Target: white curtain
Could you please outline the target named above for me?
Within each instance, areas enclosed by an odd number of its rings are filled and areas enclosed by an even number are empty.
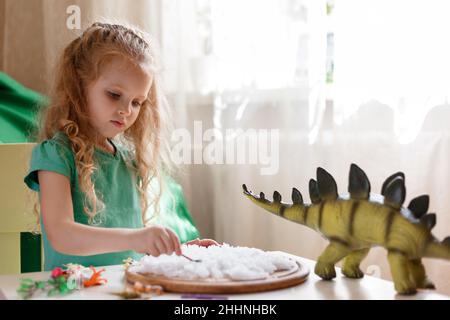
[[[335,176],[340,193],[346,191],[350,164],[354,162],[366,171],[374,192],[378,192],[385,178],[400,169],[406,174],[407,202],[419,194],[430,194],[430,212],[437,212],[437,224],[433,232],[440,239],[450,234],[449,198],[445,194],[450,188],[449,179],[450,137],[447,127],[450,109],[446,102],[448,66],[448,29],[444,1],[404,1],[336,0],[331,14],[327,15],[327,0],[261,0],[221,1],[197,0],[85,1],[35,0],[32,7],[43,15],[26,14],[30,2],[25,0],[3,0],[4,35],[2,67],[19,81],[44,93],[52,61],[63,44],[68,42],[76,33],[65,29],[66,7],[73,4],[80,5],[83,26],[99,17],[128,20],[150,32],[159,40],[165,69],[165,86],[175,112],[177,127],[188,131],[191,135],[193,164],[188,164],[181,179],[191,212],[202,235],[235,245],[256,247],[268,250],[280,250],[313,259],[317,259],[327,242],[315,232],[267,213],[244,198],[241,187],[244,182],[254,192],[264,191],[269,199],[275,189],[290,203],[291,188],[295,186],[308,199],[308,182],[319,165]],[[224,146],[242,136],[238,131],[226,134],[231,129],[270,134],[268,141],[247,139],[247,149],[267,151],[253,159],[248,153],[244,159],[235,158],[228,162],[206,159],[202,151],[212,146]],[[365,272],[391,279],[385,249],[373,249],[362,265]],[[450,293],[449,262],[426,260],[427,270],[441,292]],[[40,59],[15,58],[15,52],[27,52]],[[330,73],[333,83],[326,85],[326,72]],[[215,129],[208,137],[207,129]]]
[[[224,134],[225,129],[279,129],[279,170],[273,175],[262,175],[261,165],[241,164],[192,165],[190,175],[192,207],[213,215],[214,237],[220,241],[272,250],[281,250],[316,259],[327,243],[317,233],[271,215],[249,203],[242,195],[241,185],[245,183],[256,192],[263,191],[269,196],[276,189],[290,202],[291,187],[296,186],[307,199],[309,178],[314,177],[316,167],[321,166],[333,174],[341,192],[346,192],[349,166],[353,162],[361,166],[370,177],[373,192],[379,192],[386,177],[399,170],[406,173],[407,198],[405,204],[419,194],[431,195],[430,212],[438,212],[438,223],[433,232],[440,240],[449,234],[450,216],[447,212],[450,202],[441,191],[448,189],[449,159],[450,154],[446,121],[448,114],[445,97],[447,71],[445,29],[436,25],[445,24],[442,6],[426,11],[423,6],[400,1],[395,4],[385,1],[335,1],[334,10],[327,17],[325,1],[241,1],[237,6],[232,2],[216,2],[202,1],[203,7],[212,16],[209,28],[198,36],[204,46],[184,69],[192,83],[182,87],[189,93],[184,100],[187,110],[186,122],[191,126],[194,120],[202,120],[203,128],[214,127]],[[362,266],[366,273],[391,279],[384,248],[374,248]],[[436,281],[441,292],[450,292],[450,279],[446,273],[449,262],[424,259],[429,275]],[[332,84],[325,84],[327,43],[332,31],[334,43]],[[416,27],[418,21],[423,21],[425,15],[437,20],[429,25]],[[194,55],[185,54],[183,60]],[[392,31],[400,25],[402,30]],[[422,48],[419,54],[413,50]],[[216,140],[222,141],[219,133]]]
[[[383,0],[346,0],[336,2],[333,20],[333,27],[335,34],[335,81],[334,85],[335,117],[337,125],[344,124],[350,117],[359,111],[361,105],[375,102],[389,107],[391,115],[387,120],[392,121],[392,126],[396,139],[401,143],[410,143],[417,137],[429,112],[438,105],[447,104],[449,94],[450,54],[450,21],[448,17],[450,2],[445,0],[418,0],[414,1],[400,0],[393,1]]]
[[[216,130],[210,138],[193,139],[192,153],[204,150],[211,144],[224,145],[239,138],[239,134],[226,134],[226,130],[277,130],[283,141],[303,136],[312,141],[316,138],[325,107],[325,89],[326,21],[325,1],[293,0],[269,0],[221,1],[172,0],[162,2],[162,50],[166,70],[165,79],[180,125],[186,127],[194,134],[196,120],[202,123],[201,135],[210,128]],[[249,157],[239,162],[236,154],[234,161],[225,161],[206,166],[207,159],[201,157],[200,162],[187,167],[185,189],[192,211],[203,234],[235,244],[262,245],[253,234],[252,222],[256,219],[251,215],[243,215],[242,211],[228,212],[227,207],[233,203],[242,206],[248,205],[241,195],[241,183],[260,179],[261,166],[250,164]],[[277,166],[274,175],[267,176],[266,182],[275,187],[274,178],[283,176]],[[277,149],[271,152],[277,162],[287,160]],[[247,229],[240,238],[234,225],[239,225]]]
[[[331,127],[334,148],[341,146],[340,160],[360,161],[368,171],[372,184],[379,188],[386,175],[397,170],[405,171],[406,176],[407,198],[405,203],[419,194],[430,194],[430,212],[437,212],[437,224],[432,233],[441,239],[450,234],[450,215],[448,211],[450,203],[445,190],[449,189],[448,177],[450,173],[449,160],[450,156],[448,120],[450,115],[449,95],[450,47],[448,40],[450,36],[450,23],[447,16],[450,6],[450,2],[443,0],[422,1],[347,0],[336,1],[331,23],[334,34],[334,46],[333,121]],[[449,262],[426,260],[427,268],[443,292],[450,292],[450,279],[444,272],[449,266]],[[387,263],[381,263],[386,253],[381,252],[369,255],[368,262],[379,266],[383,277],[389,278]]]

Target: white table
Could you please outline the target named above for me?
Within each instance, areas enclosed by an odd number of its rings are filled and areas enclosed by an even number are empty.
[[[228,299],[257,300],[293,300],[350,299],[380,299],[384,300],[401,299],[422,299],[448,300],[450,297],[436,293],[432,290],[421,290],[415,295],[409,296],[397,295],[392,282],[366,275],[363,279],[350,279],[342,276],[340,269],[336,268],[337,277],[332,281],[323,281],[313,273],[315,261],[299,257],[292,256],[310,270],[307,281],[294,287],[279,290],[247,294],[227,294]],[[123,265],[105,267],[106,271],[101,275],[108,280],[108,284],[75,291],[67,295],[48,298],[45,294],[36,295],[33,299],[67,299],[71,300],[88,299],[122,299],[111,293],[123,291],[125,285]],[[51,272],[32,273],[0,276],[0,299],[20,299],[16,292],[22,278],[31,278],[35,280],[48,280]],[[181,299],[181,294],[166,293],[160,296],[153,296],[153,300]]]

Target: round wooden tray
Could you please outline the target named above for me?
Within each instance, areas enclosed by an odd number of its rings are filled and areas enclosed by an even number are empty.
[[[222,293],[226,294],[239,293],[246,293],[266,291],[290,287],[305,282],[309,274],[308,268],[302,265],[300,262],[296,261],[296,265],[293,269],[276,272],[271,275],[267,278],[258,280],[247,280],[237,281],[226,279],[205,279],[187,280],[174,278],[170,278],[148,274],[140,274],[126,270],[126,279],[128,283],[132,284],[138,281],[146,285],[159,285],[163,287],[164,291],[168,292],[185,293]]]

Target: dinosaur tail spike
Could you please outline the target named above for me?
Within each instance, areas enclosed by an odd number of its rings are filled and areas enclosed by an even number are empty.
[[[430,230],[433,229],[436,224],[436,214],[432,213],[424,215],[420,219],[420,223],[424,225],[426,228]]]
[[[292,191],[292,200],[294,204],[298,204],[303,205],[303,198],[299,190],[295,188],[293,188]]]
[[[400,209],[405,199],[406,194],[406,190],[404,180],[401,176],[396,176],[398,177],[393,178],[390,182],[386,187],[383,195],[385,196],[384,200],[384,204],[385,204],[395,209]]]
[[[350,168],[349,179],[349,183],[348,190],[352,199],[369,199],[371,186],[367,176],[364,171],[355,164],[352,163]]]
[[[321,202],[322,200],[319,193],[318,186],[317,188],[317,183],[314,179],[310,179],[309,184],[309,190],[311,201],[314,204]]]
[[[273,196],[273,201],[279,203],[281,203],[282,198],[281,194],[277,191],[274,191]]]
[[[320,197],[326,200],[334,200],[338,198],[337,184],[331,174],[327,172],[327,171],[320,167],[318,167],[316,172],[317,178],[317,187],[319,191]]]
[[[408,209],[412,212],[415,217],[419,219],[420,218],[428,211],[429,203],[429,196],[427,195],[423,195],[415,198],[411,200],[408,206]]]
[[[388,186],[394,179],[399,178],[403,179],[404,182],[405,180],[405,176],[403,172],[397,172],[388,177],[384,182],[382,186],[381,193],[383,195],[385,195],[386,190]]]
[[[285,209],[286,205],[281,203],[281,196],[276,190],[274,193],[274,201],[272,202],[266,199],[264,192],[260,192],[259,196],[254,194],[249,190],[248,189],[244,183],[243,188],[243,192],[252,202],[268,211],[276,214],[279,215],[282,210],[282,206]]]

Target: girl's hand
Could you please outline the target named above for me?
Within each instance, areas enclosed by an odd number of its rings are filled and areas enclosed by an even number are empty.
[[[184,244],[189,245],[196,245],[201,246],[208,247],[212,245],[220,245],[219,243],[212,239],[201,239],[197,238],[197,239],[189,241]]]
[[[149,226],[142,229],[138,230],[135,238],[135,251],[142,253],[148,254],[154,256],[158,256],[162,254],[172,254],[174,251],[177,255],[181,254],[180,242],[178,236],[169,228],[164,227],[160,226]]]

